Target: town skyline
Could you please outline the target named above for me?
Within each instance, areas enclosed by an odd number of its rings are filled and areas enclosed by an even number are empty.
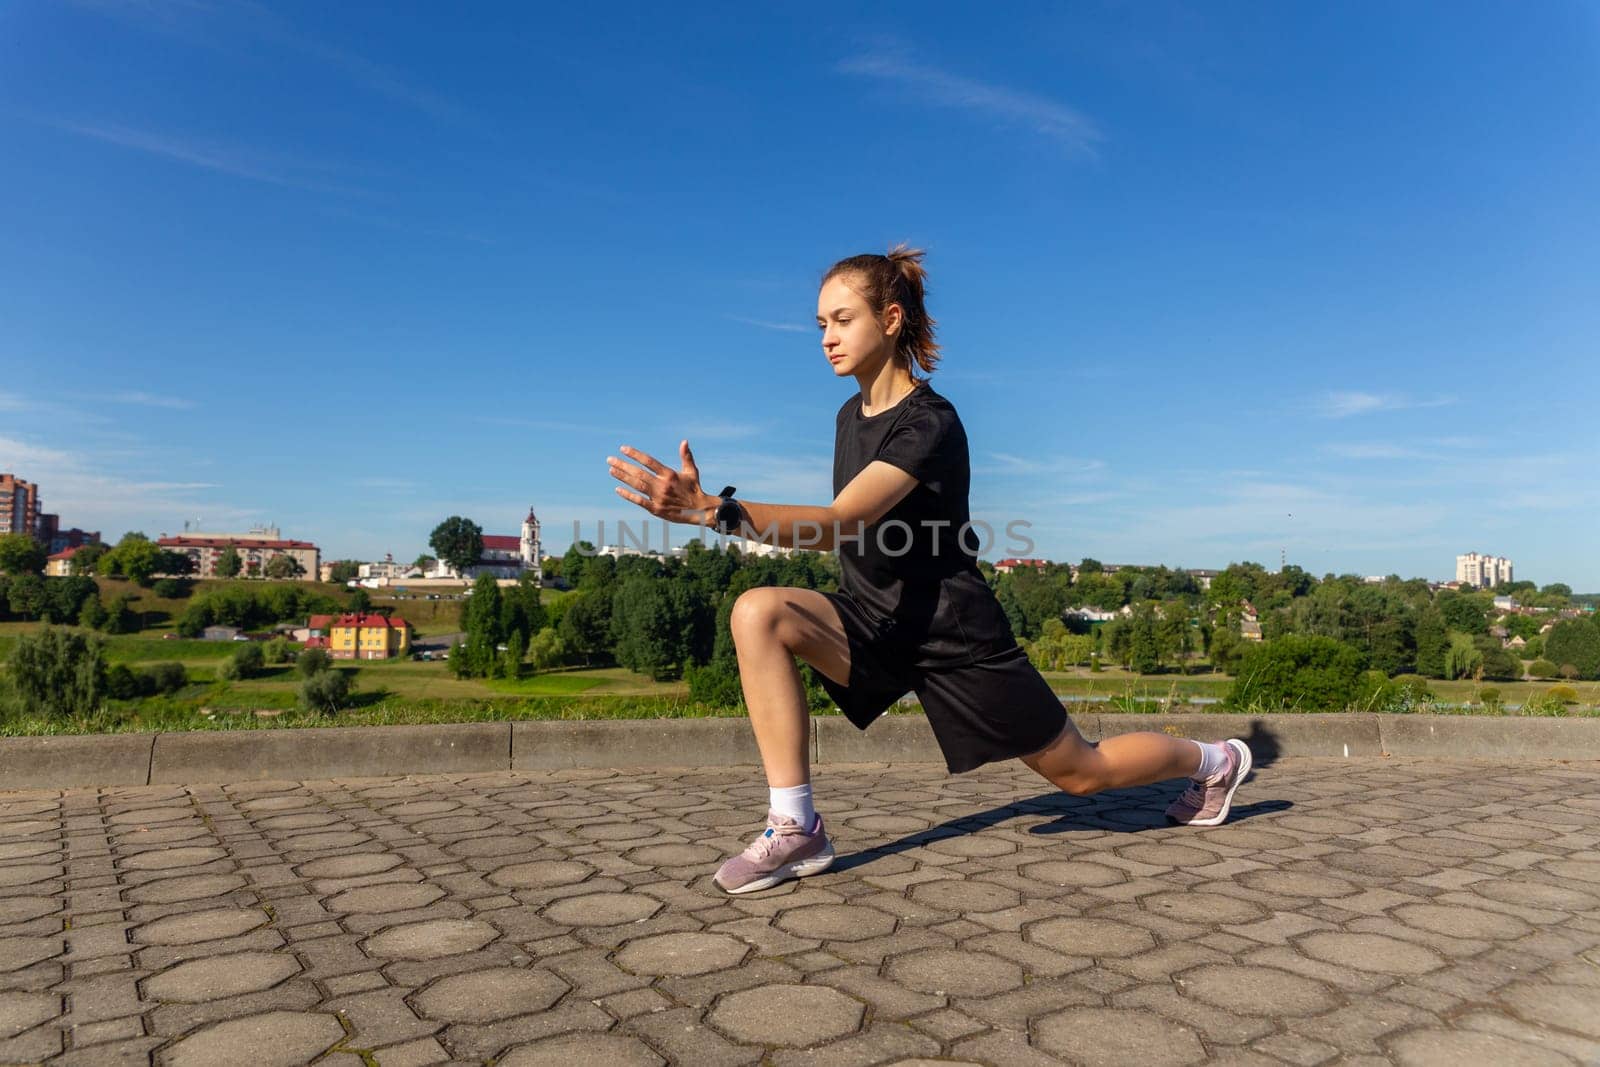
[[[624,443],[668,459],[688,437],[707,479],[761,502],[829,501],[833,416],[857,386],[834,378],[810,333],[817,279],[839,257],[905,240],[928,249],[930,307],[946,349],[932,385],[955,403],[970,438],[975,518],[1030,521],[1037,555],[1211,566],[1288,558],[1312,573],[1448,575],[1451,557],[1483,546],[1516,558],[1519,577],[1600,590],[1592,345],[1600,315],[1586,288],[1600,225],[1587,178],[1600,162],[1594,9],[1579,5],[1323,12],[1169,5],[1018,9],[979,32],[958,11],[872,12],[822,40],[804,13],[775,11],[753,20],[648,8],[603,31],[577,13],[480,6],[469,21],[436,13],[378,19],[356,8],[155,3],[131,5],[8,4],[0,13],[0,194],[17,209],[0,240],[0,465],[44,485],[47,508],[81,529],[176,534],[184,518],[228,530],[270,521],[342,558],[398,557],[450,513],[499,529],[536,500],[551,552],[563,550],[573,524],[630,519],[602,465]]]

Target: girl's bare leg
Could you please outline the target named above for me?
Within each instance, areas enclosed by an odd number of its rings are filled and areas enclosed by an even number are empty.
[[[1142,732],[1114,736],[1097,743],[1087,742],[1070,722],[1058,739],[1043,751],[1021,758],[1025,764],[1064,791],[1077,795],[1086,795],[1109,789],[1128,787],[1194,775],[1200,766],[1200,747],[1192,741],[1153,732]]]
[[[835,609],[823,595],[812,590],[781,587],[759,587],[739,595],[730,618],[745,700],[770,788],[786,788],[810,782],[809,717],[802,679],[794,657],[799,656],[830,679],[844,684],[849,679],[849,646]]]

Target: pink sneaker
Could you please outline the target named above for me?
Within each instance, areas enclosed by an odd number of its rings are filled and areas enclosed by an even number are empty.
[[[1248,774],[1252,765],[1252,757],[1249,749],[1242,740],[1230,739],[1224,743],[1227,750],[1227,764],[1218,775],[1206,781],[1192,780],[1189,787],[1166,811],[1167,820],[1174,825],[1213,826],[1221,824],[1228,816],[1235,791]]]
[[[815,827],[808,833],[793,818],[769,812],[766,830],[742,853],[726,861],[714,875],[714,882],[727,893],[737,894],[763,890],[785,880],[819,873],[827,869],[835,859],[835,852],[824,831],[822,817],[818,813]]]

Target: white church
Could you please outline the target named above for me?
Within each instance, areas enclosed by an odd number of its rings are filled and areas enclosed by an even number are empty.
[[[435,579],[473,579],[486,574],[499,579],[517,579],[530,572],[536,581],[542,583],[541,549],[538,520],[531,506],[522,525],[520,536],[482,534],[483,552],[478,562],[459,574],[442,561],[436,561],[424,577]]]

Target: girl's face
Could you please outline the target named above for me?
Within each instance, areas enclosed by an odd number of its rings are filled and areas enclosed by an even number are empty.
[[[882,322],[874,315],[867,301],[847,283],[844,275],[835,275],[822,286],[818,297],[817,323],[821,332],[822,348],[837,376],[873,374],[893,355],[896,335],[901,327],[902,313],[899,305],[891,304],[886,310]]]

